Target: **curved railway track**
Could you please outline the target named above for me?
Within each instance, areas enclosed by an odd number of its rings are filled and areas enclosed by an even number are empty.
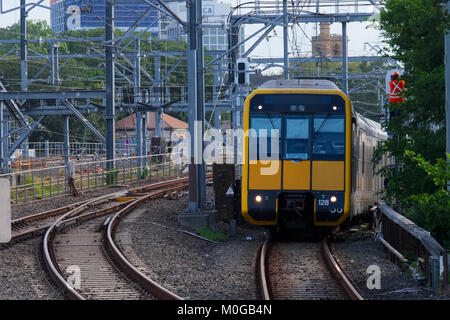
[[[120,204],[111,205],[111,200],[131,193],[116,193],[91,200],[67,212],[58,218],[47,230],[44,237],[43,246],[44,259],[48,272],[55,282],[65,290],[70,298],[83,300],[88,299],[182,299],[150,279],[128,261],[115,243],[114,236],[114,230],[122,217],[129,213],[137,206],[147,200],[162,197],[167,194],[186,189],[188,185],[187,179],[177,179],[151,185],[145,188],[133,189],[136,197]],[[89,212],[85,212],[90,208],[101,205],[102,208]],[[114,217],[102,218],[103,216],[114,213]]]
[[[104,196],[89,200],[85,200],[62,207],[35,214],[16,219],[11,221],[12,233],[12,242],[19,240],[41,235],[56,222],[58,221],[61,216],[85,205],[91,208],[96,206],[95,202],[97,199],[104,198]],[[117,197],[128,197],[132,198],[138,196],[145,195],[149,190],[150,192],[155,184],[151,184],[146,186],[130,189],[126,191],[113,193],[106,197],[108,198]],[[115,209],[119,210],[124,207],[127,203],[118,203]],[[180,183],[188,182],[187,178],[177,179]]]
[[[272,242],[269,237],[262,245],[258,254],[257,269],[257,276],[262,298],[266,300],[321,300],[325,299],[336,300],[346,299],[359,300],[364,300],[353,286],[335,260],[329,248],[327,238],[320,242]]]

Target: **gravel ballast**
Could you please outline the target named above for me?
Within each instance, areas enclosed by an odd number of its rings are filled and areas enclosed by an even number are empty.
[[[60,300],[65,298],[63,293],[51,283],[42,267],[41,260],[41,238],[35,238],[8,246],[0,247],[0,300]]]
[[[444,299],[449,298],[444,296],[435,296],[429,287],[419,284],[414,278],[388,259],[388,255],[384,246],[379,242],[375,241],[372,233],[366,231],[362,231],[358,227],[358,231],[349,236],[343,242],[332,242],[331,246],[333,253],[341,267],[351,280],[356,288],[365,299],[386,300],[403,300]],[[369,289],[367,283],[369,278],[373,273],[368,266],[377,266],[380,270],[380,288]],[[369,281],[374,287],[375,282]]]
[[[249,227],[238,227],[236,236],[222,243],[212,243],[178,231],[175,229],[186,229],[177,224],[177,216],[187,208],[187,199],[183,198],[178,201],[161,199],[147,202],[139,217],[135,217],[130,220],[124,219],[119,226],[119,233],[128,233],[132,235],[127,241],[131,241],[135,254],[146,264],[145,272],[148,276],[183,298],[203,300],[214,299],[259,299],[255,281],[255,265],[257,252],[265,237],[264,229]],[[228,225],[223,223],[218,223],[217,229],[227,234]]]

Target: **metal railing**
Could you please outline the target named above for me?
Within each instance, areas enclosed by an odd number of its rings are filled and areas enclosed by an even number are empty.
[[[24,153],[28,152],[28,156],[39,158],[57,156],[65,156],[64,142],[56,142],[47,141],[43,142],[35,142],[23,143],[20,149],[17,149],[12,158],[16,158],[27,155]],[[104,153],[104,149],[102,143],[97,143],[71,142],[69,145],[70,155],[92,155]],[[126,144],[116,143],[116,153],[124,155],[130,155],[136,152],[136,144]]]
[[[424,272],[423,276],[425,277],[433,291],[438,292],[439,288],[439,280],[441,276],[441,270],[445,281],[446,281],[444,272],[448,272],[448,265],[447,258],[443,252],[445,252],[444,248],[433,238],[429,232],[418,226],[413,222],[394,210],[383,201],[378,201],[378,214],[379,212],[377,233],[391,246],[397,251],[402,254],[403,259],[399,259],[398,255],[391,254],[391,259],[401,265],[406,261],[409,263],[417,263],[416,270],[421,263],[421,268]],[[447,289],[443,282],[443,288]]]
[[[169,176],[173,175],[180,174],[185,167],[185,158],[179,157],[173,153],[168,153],[138,157],[120,157],[113,160],[102,160],[86,162],[78,162],[74,161],[74,167],[72,175],[75,187],[81,192],[111,185],[117,185],[129,183],[135,181],[149,180],[155,177]],[[11,201],[14,203],[26,202],[31,200],[48,198],[69,193],[70,189],[67,183],[67,178],[69,174],[68,169],[64,166],[56,166],[54,167],[25,170],[0,175],[0,178],[5,178],[9,179],[11,187]],[[108,162],[114,162],[113,169],[108,169]]]

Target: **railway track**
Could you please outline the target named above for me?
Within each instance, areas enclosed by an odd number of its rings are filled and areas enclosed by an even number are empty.
[[[99,197],[92,200],[86,200],[71,204],[66,206],[32,215],[13,220],[11,223],[12,233],[12,241],[13,243],[20,240],[41,235],[58,220],[63,215],[75,209],[86,205],[91,208],[96,206],[96,199],[105,198],[103,197]],[[126,197],[130,197],[130,199],[137,196],[146,194],[146,192],[152,190],[154,183],[146,186],[135,188],[122,192],[118,192],[111,194],[107,198],[117,197],[118,198],[122,197],[122,201]],[[127,204],[125,203],[119,203],[115,207],[116,211],[119,210]],[[188,182],[187,178],[177,179],[180,183]]]
[[[321,242],[273,242],[268,238],[261,247],[258,255],[257,268],[257,276],[262,298],[266,300],[324,300],[322,299],[335,300],[349,299],[356,300],[363,300],[362,296],[356,290],[340,268],[331,253],[326,238]]]
[[[111,199],[126,195],[120,193],[101,197],[87,202],[67,212],[58,218],[47,230],[44,237],[43,245],[44,261],[48,271],[53,280],[65,290],[70,298],[83,300],[90,299],[175,299],[182,299],[144,275],[141,271],[134,267],[116,246],[114,238],[114,230],[122,217],[129,213],[137,206],[147,200],[162,197],[167,194],[186,189],[188,185],[187,179],[178,179],[159,183],[127,193],[137,195],[134,199],[127,200],[119,205],[111,203]],[[94,206],[103,206],[88,213],[87,209]],[[105,220],[104,215],[115,215]]]

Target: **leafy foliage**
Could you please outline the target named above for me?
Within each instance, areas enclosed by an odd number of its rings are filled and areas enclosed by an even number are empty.
[[[402,63],[404,70],[403,79],[406,83],[406,89],[402,93],[406,99],[405,103],[389,105],[392,117],[385,125],[386,130],[391,133],[391,138],[376,150],[373,161],[378,162],[383,154],[387,154],[396,159],[397,166],[385,166],[378,173],[385,175],[388,180],[385,197],[389,200],[395,200],[402,207],[402,212],[416,223],[429,231],[445,246],[450,247],[450,198],[446,184],[450,177],[445,150],[445,86],[444,41],[445,30],[449,28],[449,18],[443,7],[448,1],[436,0],[386,0],[380,12],[380,28],[388,46],[385,50],[391,51],[395,59]]]
[[[423,193],[410,196],[409,199],[412,203],[405,209],[405,214],[420,226],[431,232],[434,237],[446,247],[450,249],[450,194],[447,189],[447,183],[450,179],[450,166],[448,162],[443,159],[438,159],[436,164],[434,165],[427,161],[421,156],[411,151],[406,150],[405,156],[413,161],[420,169],[424,170],[433,181],[437,188],[433,193]],[[446,154],[449,158],[450,154]]]
[[[376,151],[374,161],[378,161],[386,153],[396,158],[399,166],[402,170],[397,170],[392,166],[386,166],[379,171],[388,178],[386,194],[387,199],[395,199],[403,204],[407,204],[410,194],[433,193],[437,188],[433,181],[404,151],[410,150],[416,153],[420,153],[424,159],[435,165],[437,158],[445,158],[445,129],[444,125],[445,109],[444,35],[445,30],[449,27],[449,20],[442,7],[447,1],[425,0],[386,0],[380,14],[380,28],[390,49],[395,59],[401,62],[404,67],[404,79],[406,83],[406,89],[403,93],[406,98],[405,103],[389,106],[394,115],[385,125],[386,130],[392,133],[392,138],[387,141]]]
[[[27,20],[27,40],[41,40],[39,41],[28,41],[28,48],[29,56],[38,54],[47,55],[51,54],[51,38],[66,39],[67,41],[59,42],[59,50],[60,81],[57,86],[53,86],[50,81],[51,75],[47,57],[40,59],[33,58],[28,61],[28,76],[38,78],[29,84],[29,90],[86,89],[100,89],[105,87],[105,79],[104,59],[102,55],[104,48],[100,42],[88,41],[71,41],[71,39],[104,38],[105,34],[104,28],[76,31],[70,31],[55,35],[46,21],[35,21]],[[20,90],[20,46],[17,42],[9,44],[3,44],[0,48],[0,69],[11,90]],[[30,137],[29,141],[63,141],[63,117],[57,116],[48,116],[41,124],[46,128],[41,131],[35,131]],[[144,33],[139,36],[149,41],[141,41],[141,52],[150,52],[185,51],[187,46],[185,41],[174,41],[166,42],[154,41],[150,33]],[[70,132],[71,140],[82,141],[97,141],[96,137],[77,119],[70,117]],[[187,68],[186,57],[182,57],[183,61],[169,76],[164,84],[174,86],[187,84]],[[155,70],[154,55],[140,57],[142,69],[147,71],[142,76],[141,86],[151,86]],[[0,28],[0,38],[10,40],[20,40],[20,27],[17,23],[5,28]],[[117,66],[125,77],[133,79],[132,69],[123,56],[118,56],[116,60]],[[105,121],[102,114],[90,114],[86,117],[101,133],[105,134]],[[160,56],[160,69],[163,76],[180,57],[176,56]],[[122,42],[123,53],[128,55],[128,60],[133,64],[134,43],[135,39],[131,38]],[[85,53],[99,54],[99,57],[87,58],[64,58],[62,54],[87,54]],[[117,77],[116,86],[129,86],[130,83]],[[211,73],[207,73],[205,83],[212,83]],[[117,28],[116,38],[120,38],[124,33]],[[119,119],[129,114],[117,114]],[[173,114],[179,118],[180,113]],[[212,57],[205,57],[207,61]]]

